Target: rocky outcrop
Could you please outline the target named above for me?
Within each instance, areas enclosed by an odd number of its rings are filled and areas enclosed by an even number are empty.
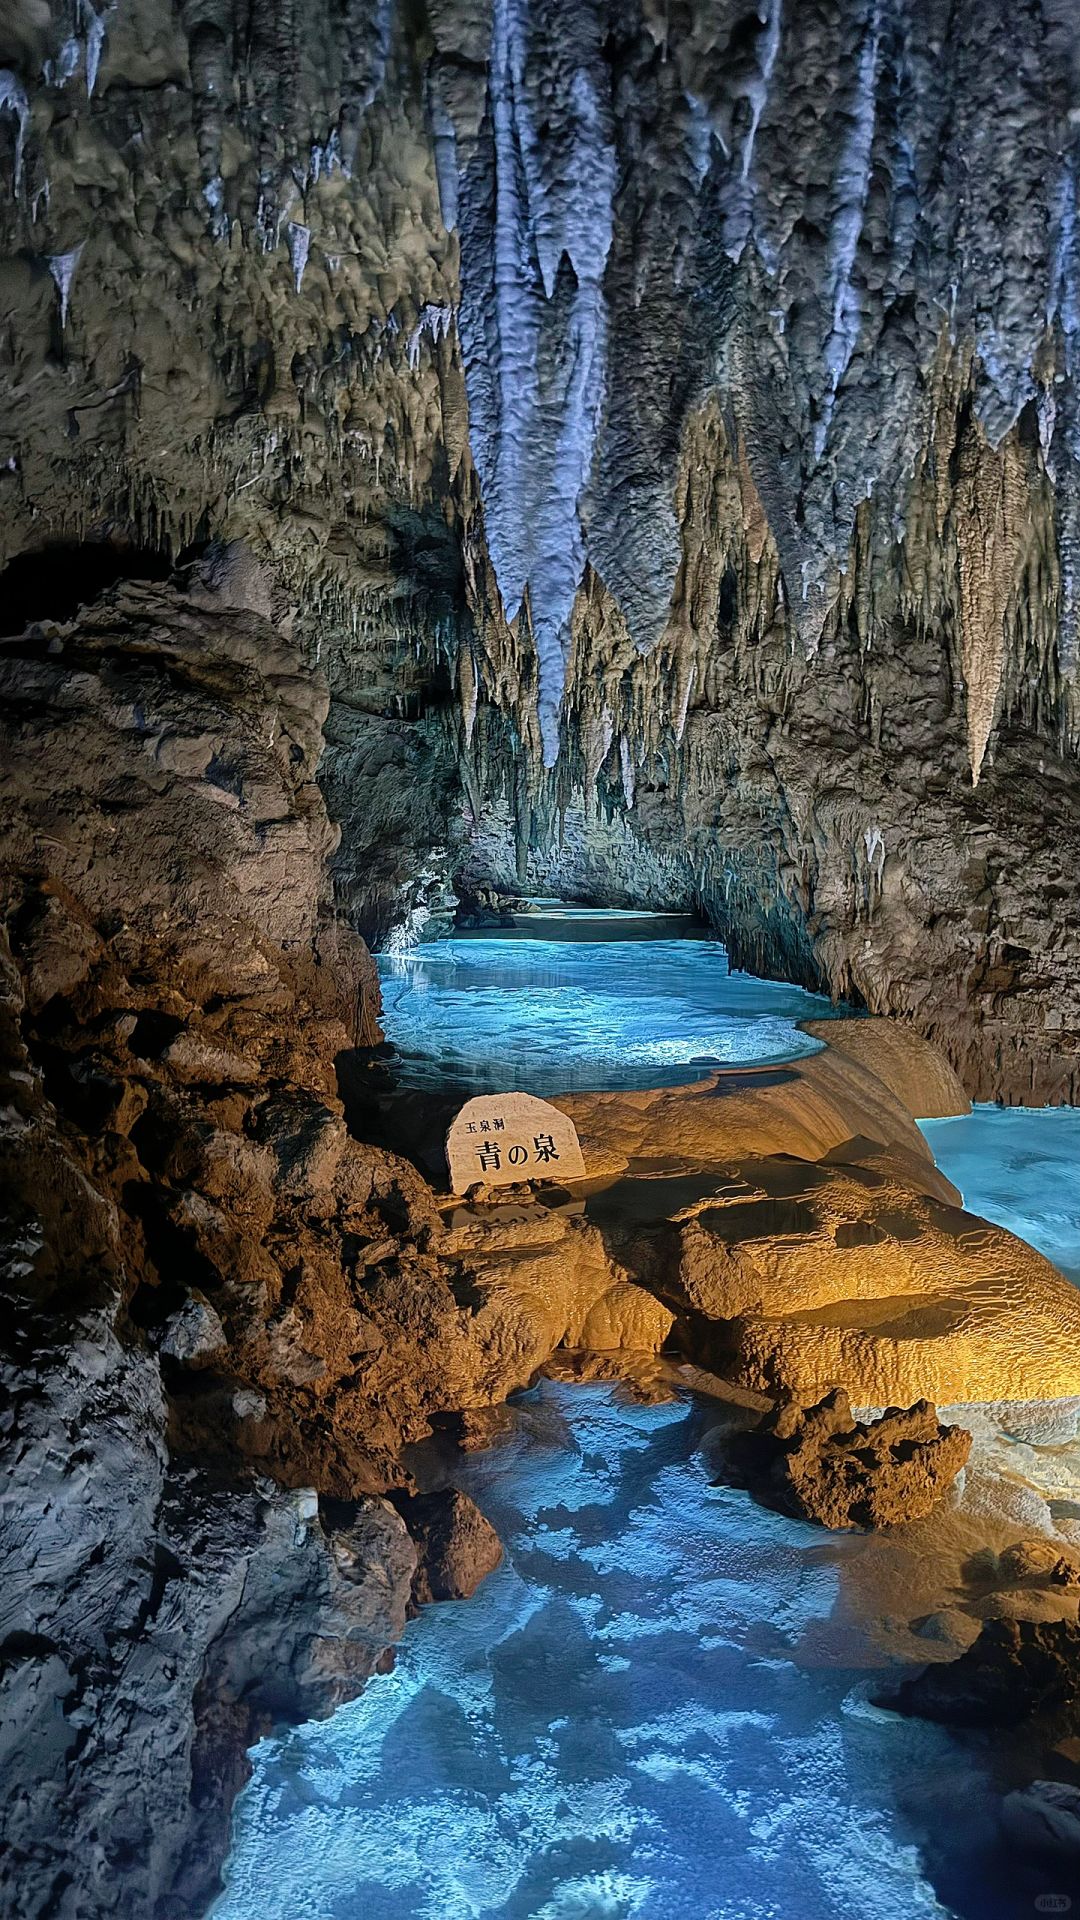
[[[16,1],[0,20],[0,385],[0,742],[9,1236],[4,1364],[16,1414],[2,1547],[30,1567],[7,1638],[10,1755],[26,1787],[4,1801],[27,1911],[178,1910],[206,1896],[241,1747],[264,1712],[318,1711],[363,1678],[398,1628],[413,1552],[383,1492],[409,1490],[400,1450],[440,1416],[495,1407],[560,1345],[651,1370],[672,1329],[755,1384],[817,1392],[841,1382],[875,1401],[989,1392],[1025,1399],[1076,1385],[1077,1300],[1036,1258],[955,1210],[911,1118],[959,1102],[955,1085],[891,1044],[881,1077],[853,1041],[793,1070],[590,1104],[594,1169],[632,1163],[666,1189],[585,1219],[447,1222],[411,1161],[349,1131],[338,1072],[364,1078],[379,1011],[365,933],[411,938],[450,916],[455,875],[476,891],[530,879],[603,898],[698,908],[722,930],[734,960],[846,995],[939,1043],[969,1092],[1051,1100],[1079,1090],[1078,852],[1076,61],[1061,0],[969,21],[943,1],[801,8],[447,0],[416,10],[362,0],[45,8]],[[348,1527],[323,1527],[317,1495],[350,1503]]]
[[[747,1157],[786,1156],[808,1161],[832,1159],[844,1164],[870,1163],[899,1173],[907,1186],[944,1200],[956,1200],[956,1191],[938,1171],[906,1097],[920,1085],[921,1042],[902,1027],[891,1027],[885,1045],[886,1075],[891,1055],[896,1086],[874,1071],[873,1046],[830,1044],[821,1052],[783,1065],[722,1070],[689,1086],[560,1096],[554,1103],[575,1121],[589,1168],[616,1153],[642,1171],[669,1163],[718,1168]]]
[[[931,1667],[902,1684],[888,1704],[902,1711],[957,1726],[979,1727],[1014,1726],[1033,1715],[1045,1715],[1070,1731],[1075,1731],[1080,1693],[1080,1628],[1072,1621],[1033,1622],[1022,1620],[999,1620],[986,1623],[972,1646],[956,1660]]]
[[[381,1498],[363,1499],[349,1526],[332,1533],[322,1526],[315,1492],[285,1493],[268,1481],[244,1481],[222,1447],[211,1462],[169,1458],[168,1398],[157,1358],[131,1319],[134,1249],[131,1224],[93,1167],[93,1152],[52,1105],[19,1033],[21,989],[15,969],[5,956],[0,1015],[0,1072],[5,1122],[0,1134],[5,1332],[1,1362],[7,1416],[3,1523],[0,1527],[0,1766],[5,1782],[0,1904],[21,1915],[115,1913],[180,1917],[202,1908],[216,1884],[232,1796],[244,1778],[244,1749],[274,1717],[323,1714],[361,1685],[403,1627],[417,1557],[401,1519]]]
[[[957,1116],[969,1113],[971,1104],[960,1080],[939,1049],[909,1027],[881,1018],[805,1021],[802,1029],[824,1043],[834,1051],[865,1067],[895,1095],[905,1109],[919,1120]]]
[[[1021,1852],[1058,1861],[1075,1869],[1080,1859],[1080,1786],[1055,1780],[1035,1780],[1027,1789],[1015,1790],[1005,1797],[1001,1811],[1002,1826],[1009,1845]]]
[[[417,1566],[413,1581],[412,1598],[416,1605],[470,1597],[482,1580],[502,1562],[502,1547],[494,1529],[469,1497],[453,1487],[398,1500],[398,1509],[402,1514],[417,1549]]]
[[[1031,1247],[994,1225],[922,1195],[870,1167],[786,1169],[751,1161],[740,1168],[743,1189],[692,1206],[682,1226],[679,1282],[697,1352],[750,1388],[806,1397],[842,1384],[860,1405],[904,1404],[928,1395],[940,1404],[1069,1395],[1080,1386],[1076,1345],[1080,1330],[1080,1300],[1074,1287]]]
[[[973,1439],[968,1431],[939,1422],[935,1408],[924,1399],[908,1409],[890,1408],[879,1418],[865,1423],[854,1420],[847,1395],[838,1389],[810,1408],[789,1400],[763,1419],[736,1447],[738,1460],[769,1499],[795,1515],[832,1529],[893,1527],[925,1518],[945,1496],[968,1460]]]
[[[445,1230],[431,1191],[408,1161],[349,1136],[333,1063],[378,1036],[377,989],[367,948],[329,912],[324,876],[335,836],[313,777],[326,689],[304,666],[261,575],[236,553],[212,555],[182,581],[122,587],[79,622],[51,623],[0,649],[3,872],[0,1020],[5,1319],[0,1365],[10,1410],[0,1550],[4,1568],[0,1716],[8,1902],[21,1913],[189,1916],[212,1894],[247,1745],[271,1719],[325,1713],[361,1685],[399,1635],[412,1594],[417,1552],[384,1490],[409,1486],[400,1447],[427,1434],[434,1415],[500,1404],[568,1336],[662,1341],[672,1314],[629,1283],[585,1225],[548,1214],[540,1248],[483,1249]],[[448,1531],[434,1520],[424,1597],[466,1586],[498,1546],[455,1508]]]
[[[811,1400],[841,1386],[859,1406],[907,1405],[926,1396],[938,1404],[1067,1396],[1080,1391],[1080,1297],[1074,1287],[1028,1244],[959,1208],[956,1190],[938,1173],[909,1109],[950,1084],[949,1068],[904,1027],[885,1032],[882,1048],[889,1087],[870,1068],[877,1022],[866,1022],[871,1037],[861,1059],[843,1043],[847,1023],[835,1021],[841,1043],[780,1068],[728,1071],[687,1088],[570,1096],[556,1102],[576,1121],[589,1169],[605,1154],[623,1156],[630,1176],[589,1203],[610,1254],[675,1310],[677,1343],[698,1361],[763,1394]]]

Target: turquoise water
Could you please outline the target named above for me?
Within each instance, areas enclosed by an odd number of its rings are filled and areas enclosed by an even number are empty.
[[[821,1043],[798,1031],[797,1021],[827,1017],[837,1011],[828,1000],[795,987],[730,972],[723,944],[711,939],[610,939],[565,941],[487,937],[450,939],[379,959],[386,1036],[403,1054],[402,1077],[409,1084],[429,1086],[453,1082],[474,1092],[516,1089],[542,1095],[563,1091],[661,1086],[700,1077],[712,1066],[781,1061],[817,1051]]]
[[[525,1429],[514,1442],[464,1464],[455,1475],[499,1528],[508,1558],[471,1601],[429,1608],[407,1630],[395,1668],[331,1718],[262,1742],[235,1815],[233,1851],[212,1920],[945,1920],[1005,1920],[1030,1909],[995,1862],[992,1802],[978,1761],[939,1728],[882,1713],[867,1697],[885,1678],[843,1601],[842,1568],[859,1540],[825,1534],[757,1507],[744,1492],[710,1485],[694,1446],[701,1414],[685,1402],[652,1408],[618,1406],[607,1389],[544,1383],[519,1399]]]
[[[1074,1281],[1080,1285],[1080,1108],[1024,1109],[977,1105],[970,1116],[920,1123],[939,1166],[962,1192],[966,1206],[1031,1243]]]

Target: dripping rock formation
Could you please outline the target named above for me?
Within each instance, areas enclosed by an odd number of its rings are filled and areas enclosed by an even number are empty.
[[[669,1350],[727,1372],[747,1394],[1048,1398],[1077,1389],[1078,1296],[1034,1251],[960,1212],[913,1122],[990,1096],[1034,1105],[1080,1097],[1080,41],[1072,0],[958,9],[943,0],[270,0],[252,9],[227,0],[6,0],[0,8],[0,924],[5,1440],[0,1716],[6,1834],[0,1901],[29,1920],[187,1920],[213,1897],[246,1745],[273,1720],[328,1711],[384,1664],[411,1608],[472,1589],[499,1546],[456,1494],[421,1485],[404,1450],[442,1430],[478,1443],[499,1433],[504,1400],[549,1363],[662,1391]],[[560,1101],[580,1129],[597,1203],[452,1208],[434,1183],[422,1124],[389,1138],[375,944],[413,940],[524,889],[602,904],[690,909],[721,932],[734,964],[819,988],[872,1016],[769,1090],[730,1075],[688,1090]],[[652,1138],[661,1113],[678,1200]]]
[[[944,0],[811,0],[802,5],[590,0],[441,0],[417,11],[374,0],[304,9],[276,0],[251,21],[228,0],[43,10],[11,0],[0,23],[0,255],[5,311],[0,472],[6,622],[69,614],[107,578],[158,571],[206,540],[248,540],[271,565],[305,660],[325,672],[330,700],[319,778],[342,835],[332,866],[338,904],[365,935],[440,922],[456,884],[539,884],[598,900],[693,904],[720,928],[736,960],[849,996],[935,1036],[974,1093],[1053,1101],[1075,1092],[1078,1054],[1076,747],[1080,736],[1079,59],[1072,7],[1056,0],[959,19]]]

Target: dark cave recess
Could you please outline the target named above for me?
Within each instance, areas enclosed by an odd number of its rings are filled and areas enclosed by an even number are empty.
[[[90,605],[122,580],[167,581],[174,569],[173,557],[159,549],[140,547],[117,537],[80,542],[53,541],[19,554],[0,575],[0,638],[16,637],[35,625],[46,622],[63,623],[73,618],[81,607]]]

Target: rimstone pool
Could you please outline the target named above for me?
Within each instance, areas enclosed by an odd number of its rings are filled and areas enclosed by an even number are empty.
[[[517,1089],[541,1095],[585,1089],[651,1087],[685,1082],[723,1065],[776,1062],[814,1053],[822,1043],[799,1031],[798,1021],[826,1018],[836,1011],[829,1000],[793,986],[731,972],[723,945],[713,938],[664,938],[665,919],[657,916],[649,938],[625,938],[623,916],[595,914],[581,920],[544,918],[544,930],[571,932],[577,937],[456,937],[379,958],[385,1032],[403,1055],[402,1078],[415,1086],[461,1085],[475,1092]],[[631,925],[649,925],[640,915]]]
[[[212,1920],[746,1920],[1015,1920],[1023,1894],[996,1854],[990,1781],[980,1761],[938,1727],[884,1713],[870,1698],[886,1676],[881,1655],[846,1600],[841,1576],[867,1549],[861,1538],[828,1535],[760,1508],[746,1493],[711,1485],[695,1447],[703,1421],[694,1404],[618,1405],[611,1390],[546,1382],[518,1398],[515,1441],[453,1471],[500,1531],[507,1558],[472,1599],[429,1609],[408,1627],[395,1667],[325,1723],[297,1727],[255,1749],[253,1778],[237,1803],[233,1851]]]
[[[883,1646],[861,1592],[886,1579],[888,1552],[860,1536],[827,1534],[763,1508],[743,1490],[711,1483],[700,1441],[716,1411],[690,1393],[658,1407],[629,1404],[612,1388],[545,1381],[515,1398],[513,1439],[451,1469],[499,1531],[507,1557],[471,1600],[426,1609],[408,1628],[394,1666],[330,1719],[263,1740],[235,1813],[233,1847],[212,1920],[862,1920],[1016,1920],[1046,1888],[1002,1849],[995,1816],[1003,1783],[992,1750],[874,1703],[905,1665]],[[401,1050],[408,1083],[538,1091],[667,1084],[716,1064],[793,1058],[817,1048],[795,1023],[832,1010],[803,991],[731,974],[718,943],[694,939],[531,941],[512,938],[454,940],[381,962],[388,1035]],[[927,1123],[927,1138],[971,1205],[1027,1236],[1080,1278],[1079,1114],[978,1111],[968,1119]]]

